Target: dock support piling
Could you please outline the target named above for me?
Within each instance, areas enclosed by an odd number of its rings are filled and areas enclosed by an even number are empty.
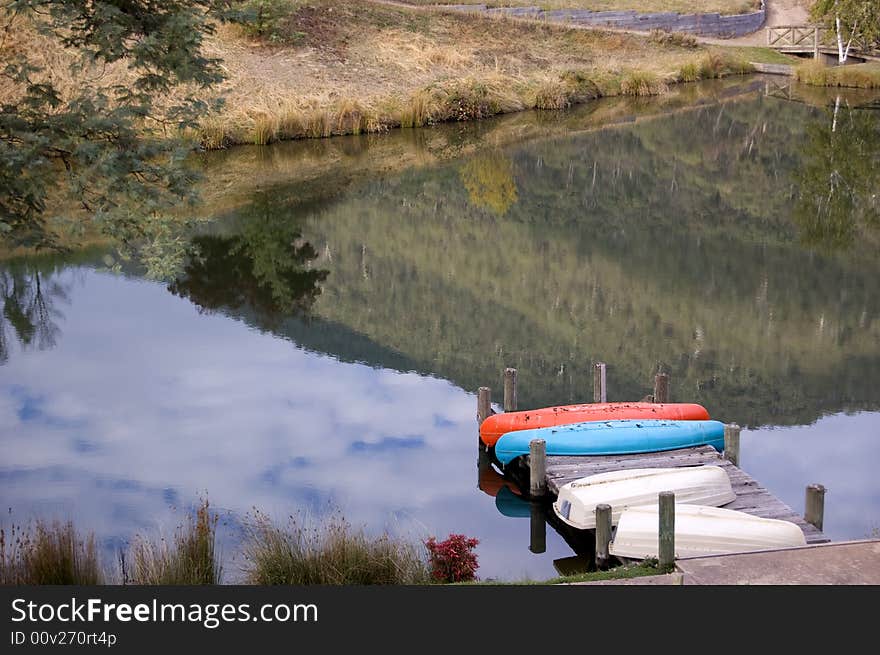
[[[477,417],[479,423],[481,424],[489,416],[493,414],[491,407],[491,389],[488,387],[480,387],[478,390]]]
[[[669,402],[669,375],[665,373],[659,373],[655,375],[654,384],[654,403],[665,403]]]
[[[665,491],[659,493],[659,537],[658,542],[659,566],[662,571],[670,571],[674,567],[675,555],[675,493],[670,491]]]
[[[596,546],[595,550],[596,566],[597,569],[602,569],[607,566],[609,558],[609,544],[611,540],[612,531],[611,506],[603,503],[597,505],[595,509],[596,531]]]
[[[603,403],[607,402],[606,380],[606,364],[603,362],[596,362],[594,366],[593,388],[594,392],[593,397],[593,401],[597,403]]]
[[[740,437],[741,427],[734,423],[724,425],[724,457],[730,461],[735,466],[739,466],[740,458]]]
[[[809,484],[806,489],[805,512],[804,517],[805,521],[813,525],[819,530],[823,531],[824,515],[824,498],[826,490],[824,486],[820,484]]]
[[[517,407],[517,391],[516,384],[517,370],[514,368],[506,368],[504,372],[504,412],[516,411]]]
[[[547,490],[546,479],[546,442],[542,439],[532,439],[530,443],[529,468],[530,486],[529,492],[531,497],[535,498],[544,496]]]
[[[538,554],[546,552],[546,523],[544,515],[544,510],[540,502],[532,501],[530,504],[530,543],[529,550],[533,553]]]

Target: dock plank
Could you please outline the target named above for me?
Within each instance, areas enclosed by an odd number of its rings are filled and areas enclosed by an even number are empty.
[[[798,525],[804,533],[808,544],[825,543],[831,540],[814,526],[810,524],[743,470],[735,466],[709,445],[662,452],[627,455],[595,456],[547,456],[545,475],[549,491],[555,496],[563,485],[582,477],[612,471],[639,468],[659,468],[713,465],[722,467],[729,476],[736,499],[724,507],[745,512],[758,517],[786,520]]]

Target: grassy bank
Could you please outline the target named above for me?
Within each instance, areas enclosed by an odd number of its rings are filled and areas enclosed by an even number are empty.
[[[265,144],[276,140],[374,132],[400,127],[414,127],[446,121],[468,120],[528,109],[560,109],[601,96],[662,94],[670,84],[748,71],[746,60],[721,48],[703,49],[689,37],[673,38],[659,34],[649,37],[596,30],[573,29],[562,25],[442,11],[411,10],[358,0],[342,5],[321,0],[307,6],[291,3],[289,13],[278,19],[272,32],[275,46],[264,37],[244,36],[239,28],[226,27],[212,43],[213,54],[224,59],[231,75],[223,90],[228,102],[225,111],[204,120],[200,137],[208,149],[238,143]]]
[[[861,64],[842,66],[825,66],[820,64],[810,63],[798,67],[796,71],[796,79],[806,84],[816,86],[841,87],[872,89],[880,88],[880,63],[873,62]]]
[[[73,585],[90,584],[179,585],[216,585],[222,582],[220,558],[216,546],[217,515],[204,500],[179,526],[171,538],[136,535],[128,548],[119,551],[117,562],[101,562],[94,535],[81,535],[71,523],[49,523],[38,521],[28,526],[12,526],[0,530],[0,585]],[[351,585],[394,584],[427,584],[433,582],[424,547],[385,534],[373,539],[338,516],[322,523],[297,523],[292,520],[287,527],[276,526],[265,515],[257,514],[255,519],[246,521],[246,533],[242,547],[244,583],[258,585],[294,584]]]
[[[206,42],[206,55],[222,59],[228,80],[212,92],[226,99],[223,110],[203,116],[197,137],[208,150],[243,143],[266,144],[277,140],[372,132],[450,121],[467,120],[528,109],[559,109],[600,96],[662,94],[673,83],[748,71],[746,59],[721,47],[699,47],[692,38],[657,34],[650,37],[598,30],[576,29],[557,24],[420,8],[392,6],[361,0],[344,3],[327,0],[276,0],[271,20],[259,26],[223,25]],[[67,73],[68,55],[19,17],[0,47],[5,55],[26,48],[40,53],[61,90],[78,89],[83,81]],[[106,85],[125,84],[128,73],[123,61],[101,70],[85,72]],[[14,100],[16,90],[0,79],[0,98]]]
[[[115,572],[100,560],[94,536],[80,534],[71,523],[50,523],[38,521],[31,527],[14,526],[0,530],[0,585],[90,585],[113,584],[156,585],[221,585],[221,569],[215,544],[218,518],[205,501],[179,526],[172,539],[151,540],[141,536],[135,538],[130,548],[121,552]],[[287,526],[279,526],[261,512],[245,521],[245,535],[242,547],[244,583],[255,585],[422,585],[442,583],[434,574],[424,546],[385,534],[372,538],[337,515],[322,523],[290,520]],[[490,581],[464,584],[565,584],[627,578],[658,574],[656,560],[647,560],[639,564],[539,581],[529,580],[509,582]]]

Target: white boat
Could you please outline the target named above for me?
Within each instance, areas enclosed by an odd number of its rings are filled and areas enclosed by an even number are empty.
[[[622,512],[629,507],[657,503],[659,492],[674,491],[676,501],[699,505],[719,506],[732,502],[735,498],[728,475],[721,467],[706,465],[695,467],[631,469],[597,474],[573,481],[561,487],[553,507],[556,514],[563,522],[577,529],[595,529],[595,506],[605,503],[611,506],[612,526],[617,523]]]
[[[713,507],[675,503],[675,533],[674,542],[676,558],[712,555],[802,546],[806,545],[805,537],[799,526],[787,521],[757,517],[739,511]],[[654,558],[658,556],[659,509],[657,504],[629,508],[622,513],[614,538],[609,547],[609,551],[613,556],[634,559]]]

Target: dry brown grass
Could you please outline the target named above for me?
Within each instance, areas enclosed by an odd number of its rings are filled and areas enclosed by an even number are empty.
[[[259,585],[364,585],[426,584],[432,581],[422,549],[406,541],[385,534],[375,538],[368,537],[361,529],[355,529],[342,518],[337,516],[317,526],[305,525],[291,518],[288,527],[278,527],[265,514],[257,513],[249,522],[247,527],[248,537],[245,545],[246,579],[248,583]]]
[[[880,88],[880,63],[870,63],[840,66],[826,66],[812,62],[797,67],[795,73],[798,80],[810,85],[861,88],[869,89]]]
[[[342,3],[331,0],[312,0],[308,4],[291,2],[292,12],[284,28],[297,37],[292,45],[273,45],[251,38],[235,25],[223,25],[206,42],[206,54],[223,60],[227,79],[214,93],[226,99],[221,113],[204,115],[197,136],[205,148],[215,149],[238,143],[266,144],[276,140],[381,131],[394,127],[418,126],[446,120],[465,120],[530,108],[561,108],[602,95],[663,92],[666,82],[681,79],[677,71],[706,51],[691,44],[659,43],[638,35],[598,30],[573,29],[559,24],[431,10],[408,9],[358,0]],[[72,89],[81,83],[66,71],[71,57],[38,38],[37,47],[47,55],[43,63]],[[31,47],[32,32],[24,24],[2,49]],[[124,66],[101,72],[102,83],[115,83],[125,78]],[[10,97],[14,91],[0,86],[0,97]]]
[[[278,139],[379,131],[394,127],[419,126],[446,120],[465,120],[529,108],[562,108],[600,95],[599,85],[590,80],[599,76],[620,77],[626,70],[644,70],[664,80],[694,55],[692,47],[653,43],[641,36],[595,30],[572,29],[561,25],[441,11],[415,11],[357,0],[343,4],[319,0],[300,6],[292,16],[287,28],[307,35],[294,47],[268,46],[244,37],[234,26],[224,26],[208,44],[209,54],[223,58],[230,77],[221,90],[227,101],[223,114],[206,118],[202,142],[209,148],[221,143],[265,143]],[[612,85],[605,92],[619,92],[619,85]]]
[[[220,583],[221,567],[215,550],[217,515],[211,512],[207,501],[202,501],[195,514],[179,527],[171,543],[163,539],[157,542],[140,537],[135,539],[131,549],[132,572],[123,572],[124,582],[139,585],[207,585]]]
[[[14,525],[7,529],[0,529],[0,584],[9,585],[94,585],[102,583],[104,576],[99,564],[96,544],[93,536],[83,537],[78,534],[72,523],[49,523],[38,521],[31,529]]]
[[[734,14],[754,11],[760,4],[755,0],[445,0],[403,0],[410,4],[426,6],[441,4],[485,4],[490,7],[502,6],[527,7],[536,6],[546,10],[567,9],[587,9],[595,11],[632,10],[642,13],[663,12],[676,12],[685,14],[698,13],[711,13]]]

